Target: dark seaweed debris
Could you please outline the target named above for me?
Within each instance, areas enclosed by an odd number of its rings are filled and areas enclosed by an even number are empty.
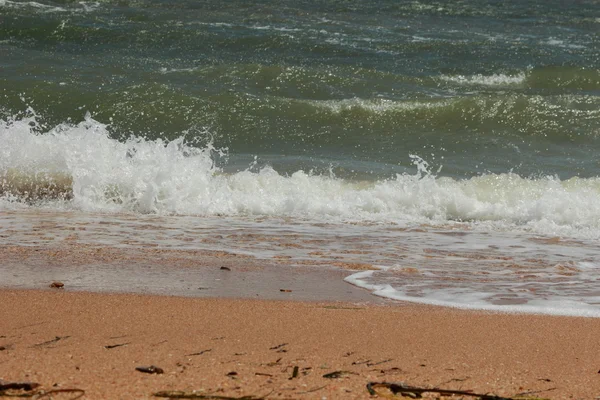
[[[456,395],[473,397],[482,400],[547,400],[547,399],[527,397],[505,397],[487,394],[478,394],[471,391],[430,388],[423,388],[407,385],[401,382],[396,383],[380,382],[371,382],[366,385],[369,394],[373,396],[376,395],[381,397],[392,398],[391,396],[377,391],[376,389],[384,388],[389,390],[394,395],[399,394],[403,396],[414,398],[422,398],[422,394],[427,393],[432,393],[444,396],[452,396]]]
[[[195,399],[218,400],[261,400],[265,398],[265,397],[246,396],[238,397],[221,396],[217,395],[207,394],[203,394],[195,392],[173,391],[160,391],[153,394],[154,397],[157,397],[173,399]]]
[[[135,368],[137,371],[150,374],[163,374],[164,370],[162,368],[152,365],[148,366],[139,366]]]
[[[41,385],[35,382],[9,382],[0,380],[0,397],[9,397],[32,398],[40,399],[46,397],[50,397],[55,394],[64,393],[71,393],[75,395],[68,400],[75,400],[80,398],[85,395],[85,391],[81,389],[73,389],[69,388],[61,389],[55,389],[47,391],[42,389],[38,389]]]

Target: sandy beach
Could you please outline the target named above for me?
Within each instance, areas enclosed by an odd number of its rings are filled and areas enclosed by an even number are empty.
[[[89,399],[144,399],[162,391],[182,391],[212,398],[253,396],[259,398],[361,399],[370,397],[366,385],[371,382],[402,382],[412,386],[472,391],[507,396],[527,395],[553,399],[595,399],[600,392],[598,341],[599,319],[480,313],[398,303],[314,302],[213,298],[192,298],[121,294],[97,294],[49,288],[45,290],[0,290],[0,379],[11,382],[35,382],[41,385],[37,390],[81,388]],[[136,367],[160,367],[162,374],[142,373]],[[71,398],[77,393],[62,393],[53,398]]]
[[[595,399],[600,393],[598,338],[600,319],[482,312],[421,305],[383,299],[342,280],[359,268],[369,269],[371,265],[355,263],[350,257],[299,263],[283,257],[264,259],[221,251],[168,249],[155,246],[100,246],[73,239],[56,239],[64,229],[59,225],[23,233],[7,232],[4,239],[16,242],[0,246],[0,379],[5,383],[35,382],[38,395],[49,391],[79,389],[51,394],[54,399],[71,399],[83,393],[87,399],[150,399],[161,393],[186,395],[190,398],[341,399],[378,398],[391,392],[375,385],[376,395],[368,393],[368,383],[398,383],[424,389],[439,389],[498,395],[504,398]],[[63,288],[49,288],[55,280],[64,283]],[[155,373],[141,372],[137,368],[155,367]],[[53,233],[52,243],[45,243],[41,235],[49,236]]]

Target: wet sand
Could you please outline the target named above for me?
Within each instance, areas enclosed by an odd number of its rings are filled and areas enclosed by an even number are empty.
[[[192,298],[142,295],[72,292],[66,289],[20,290],[0,290],[0,379],[7,381],[31,381],[40,383],[43,390],[73,388],[85,389],[85,399],[144,399],[159,391],[180,390],[215,396],[253,396],[269,398],[352,399],[370,398],[365,385],[370,382],[403,382],[414,386],[464,390],[510,396],[525,393],[553,399],[594,399],[600,392],[599,319],[481,313],[396,303],[375,304],[351,302],[312,302],[216,298]],[[151,365],[162,368],[162,375],[138,372],[135,367]],[[339,377],[328,378],[323,375],[343,370]]]
[[[291,266],[287,260],[262,260],[249,256],[220,251],[163,249],[155,248],[106,247],[79,243],[64,243],[60,246],[0,246],[0,288],[25,289],[36,289],[47,288],[49,283],[55,281],[64,282],[70,291],[172,295],[188,297],[205,297],[316,301],[339,301],[381,303],[388,301],[371,295],[368,291],[346,284],[343,279],[356,271],[341,267],[333,268],[311,263]],[[349,264],[353,269],[358,264]]]

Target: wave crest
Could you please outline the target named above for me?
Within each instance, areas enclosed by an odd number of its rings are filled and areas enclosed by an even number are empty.
[[[327,219],[359,222],[408,223],[440,223],[467,222],[478,224],[492,224],[549,234],[600,237],[600,178],[562,180],[554,177],[525,178],[514,174],[489,174],[462,180],[435,176],[420,158],[413,157],[418,171],[414,174],[399,174],[395,178],[371,182],[343,180],[330,175],[316,175],[302,170],[285,176],[270,167],[225,174],[214,163],[216,150],[210,145],[204,148],[190,147],[182,137],[169,142],[132,137],[124,142],[111,139],[105,125],[88,117],[77,125],[62,124],[43,134],[34,133],[34,118],[0,123],[0,141],[4,144],[0,152],[0,195],[4,204],[15,201],[52,203],[58,199],[68,207],[90,211],[130,212],[207,215],[260,215],[309,219]]]

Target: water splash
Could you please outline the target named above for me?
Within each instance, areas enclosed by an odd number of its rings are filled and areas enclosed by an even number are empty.
[[[372,182],[342,180],[330,172],[322,175],[300,170],[285,176],[270,166],[258,168],[254,162],[241,172],[225,173],[215,165],[215,158],[226,158],[224,153],[210,144],[195,148],[182,136],[171,141],[155,140],[133,137],[120,141],[111,138],[108,127],[88,115],[78,124],[61,124],[43,133],[34,113],[26,117],[2,121],[0,127],[0,190],[4,203],[19,201],[50,204],[56,202],[55,206],[91,211],[197,215],[256,215],[365,223],[449,224],[463,222],[494,229],[526,231],[587,238],[600,237],[600,178],[572,178],[564,181],[550,176],[527,178],[510,173],[500,174],[486,174],[468,179],[460,180],[439,176],[425,160],[417,155],[410,155],[417,171],[413,174],[398,174],[394,178]]]

